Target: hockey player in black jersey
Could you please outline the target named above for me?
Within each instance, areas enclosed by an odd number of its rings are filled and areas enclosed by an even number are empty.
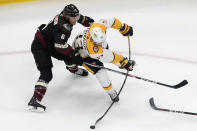
[[[32,111],[36,111],[40,112],[45,111],[46,107],[40,104],[40,103],[46,92],[48,84],[52,79],[53,75],[52,74],[52,68],[53,66],[51,58],[52,57],[56,58],[56,59],[64,61],[66,65],[66,69],[75,74],[82,76],[87,76],[88,72],[84,69],[78,68],[78,65],[82,65],[83,61],[80,55],[77,51],[72,49],[72,48],[67,42],[71,34],[73,26],[78,22],[79,23],[86,27],[88,27],[95,21],[91,18],[83,15],[79,13],[79,11],[75,5],[71,4],[70,4],[66,6],[65,7],[61,13],[56,16],[55,17],[49,24],[42,24],[38,29],[35,35],[35,37],[32,43],[31,50],[33,54],[37,67],[40,72],[40,76],[35,86],[34,92],[33,96],[28,104],[28,109]]]

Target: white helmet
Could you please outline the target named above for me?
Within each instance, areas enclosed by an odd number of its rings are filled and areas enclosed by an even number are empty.
[[[100,45],[101,44],[104,42],[105,42],[106,38],[106,36],[102,29],[100,27],[96,27],[94,28],[90,31],[90,35],[93,40],[95,43]]]

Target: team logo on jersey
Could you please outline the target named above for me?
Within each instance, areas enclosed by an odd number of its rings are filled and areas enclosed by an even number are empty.
[[[99,49],[98,46],[94,46],[93,49],[95,53],[98,53]]]

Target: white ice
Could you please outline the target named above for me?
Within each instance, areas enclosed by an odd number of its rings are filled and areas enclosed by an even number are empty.
[[[35,83],[39,76],[32,54],[30,52],[31,43],[33,39],[35,31],[40,24],[49,22],[57,14],[62,10],[67,3],[73,3],[77,5],[82,14],[90,16],[95,19],[115,17],[134,27],[134,35],[131,39],[131,57],[137,62],[137,66],[131,74],[173,85],[178,83],[184,79],[188,79],[189,85],[176,90],[132,78],[128,78],[124,88],[120,96],[120,102],[115,104],[103,120],[97,125],[96,130],[101,131],[197,131],[197,116],[192,116],[180,114],[161,112],[152,110],[148,103],[149,97],[154,97],[156,104],[160,107],[193,112],[197,112],[197,81],[196,83],[197,74],[197,1],[193,0],[138,0],[105,1],[101,0],[97,1],[83,0],[79,1],[49,1],[20,3],[0,6],[0,108],[0,131],[36,131],[34,130],[42,131],[88,131],[91,124],[102,115],[111,103],[109,97],[101,87],[93,75],[83,78],[74,76],[65,69],[64,63],[53,59],[54,68],[53,69],[53,79],[50,83],[46,95],[43,100],[43,104],[47,106],[47,111],[44,113],[34,113],[26,111],[25,108],[33,93]],[[123,37],[117,30],[110,29],[107,34],[107,38],[110,48],[115,51],[122,53],[124,56],[128,56],[128,43],[127,38]],[[124,76],[110,72],[108,72],[114,88],[119,90],[124,79]],[[77,23],[68,42],[71,43],[76,35],[86,28]],[[105,64],[106,67],[118,70],[117,67],[111,64]]]

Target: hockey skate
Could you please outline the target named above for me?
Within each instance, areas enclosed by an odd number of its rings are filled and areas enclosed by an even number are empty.
[[[118,102],[119,101],[119,97],[116,91],[114,90],[110,90],[108,93],[108,94],[113,102]]]
[[[78,71],[73,74],[75,74],[81,76],[88,76],[88,71],[84,70],[86,69],[78,68]]]
[[[44,112],[46,109],[46,107],[40,104],[40,102],[35,98],[37,97],[33,96],[28,104],[28,108],[26,108],[30,111],[35,112],[41,113],[39,112]]]

